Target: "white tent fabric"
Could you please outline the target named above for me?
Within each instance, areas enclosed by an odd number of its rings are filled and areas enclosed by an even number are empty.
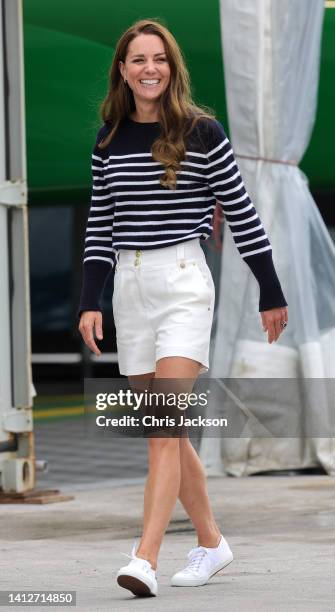
[[[270,345],[262,328],[258,305],[258,284],[238,253],[229,229],[225,223],[217,314],[209,374],[210,378],[300,378],[302,387],[307,384],[308,395],[312,397],[312,378],[335,377],[335,247],[308,188],[308,180],[298,165],[308,145],[315,119],[319,74],[320,46],[324,8],[324,1],[303,2],[299,0],[221,0],[221,27],[230,138],[244,182],[264,225],[273,248],[273,260],[288,303],[289,323],[277,342]],[[229,473],[238,476],[271,469],[298,468],[322,465],[329,474],[335,475],[335,442],[333,438],[256,438],[224,439],[203,437],[200,447],[200,454],[208,475]],[[327,401],[319,407],[320,392],[313,411],[328,416],[332,408]]]

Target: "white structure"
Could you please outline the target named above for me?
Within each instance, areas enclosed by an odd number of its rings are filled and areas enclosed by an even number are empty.
[[[296,0],[221,0],[221,28],[230,137],[245,184],[265,227],[273,247],[273,258],[289,307],[289,324],[278,341],[270,345],[262,329],[258,305],[258,286],[247,266],[241,261],[228,227],[224,228],[224,242],[216,332],[210,374],[214,378],[301,378],[301,436],[277,438],[203,439],[200,452],[209,475],[227,472],[237,476],[269,469],[297,468],[322,465],[329,474],[335,475],[335,440],[331,438],[302,438],[308,412],[326,431],[326,422],[333,419],[334,412],[321,385],[311,380],[335,377],[335,248],[308,187],[308,180],[298,165],[308,145],[315,119],[319,74],[320,46],[324,9],[324,1],[303,2]],[[281,406],[280,397],[273,397],[271,405],[282,414],[283,424],[288,411],[297,409],[294,404]],[[302,398],[304,388],[307,393],[307,407]]]
[[[0,203],[0,485],[5,492],[20,492],[33,488],[35,480],[35,471],[32,426],[32,403],[30,318],[27,209],[25,135],[23,40],[22,0],[0,0]]]

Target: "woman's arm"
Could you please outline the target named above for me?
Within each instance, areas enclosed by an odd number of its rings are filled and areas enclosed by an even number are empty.
[[[83,311],[101,311],[101,300],[107,279],[115,264],[117,252],[112,246],[112,237],[114,213],[114,203],[104,175],[104,162],[101,151],[96,147],[106,133],[107,125],[99,130],[92,156],[91,169],[93,182],[90,209],[86,228],[83,267],[82,288],[78,313],[79,318]]]
[[[275,308],[283,307],[287,305],[272,259],[272,247],[258,214],[246,190],[230,143],[221,124],[216,120],[210,120],[207,129],[207,156],[208,160],[207,173],[208,183],[221,207],[227,223],[232,233],[235,244],[241,256],[250,268],[258,282],[260,289],[259,312]]]

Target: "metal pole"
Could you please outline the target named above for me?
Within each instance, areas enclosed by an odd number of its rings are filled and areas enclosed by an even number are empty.
[[[0,154],[0,359],[0,464],[1,486],[4,491],[22,492],[33,488],[35,481],[34,449],[33,445],[31,357],[29,278],[29,265],[27,205],[26,169],[23,30],[22,0],[0,0]]]

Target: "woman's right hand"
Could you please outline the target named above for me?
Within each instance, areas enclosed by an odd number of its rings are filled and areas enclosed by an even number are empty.
[[[86,311],[82,312],[78,328],[86,345],[98,356],[101,355],[101,352],[94,341],[93,330],[95,330],[95,334],[97,339],[102,340],[103,336],[102,325],[102,313],[99,311]]]

